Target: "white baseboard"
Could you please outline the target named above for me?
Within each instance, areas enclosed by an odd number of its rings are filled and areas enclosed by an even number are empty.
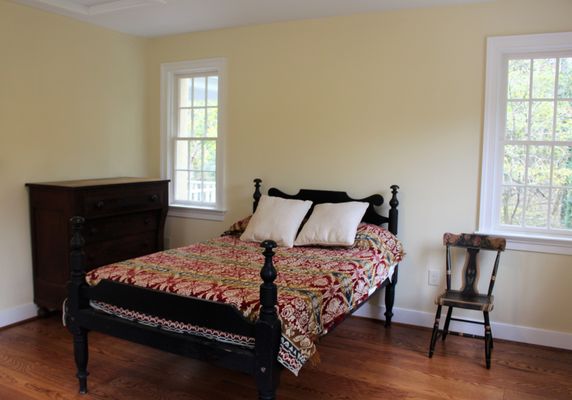
[[[572,350],[572,334],[561,332],[495,322],[491,321],[491,325],[494,338],[502,339],[545,346]],[[435,315],[431,313],[394,307],[393,311],[394,315],[392,321],[411,325],[427,327],[432,327],[434,322]],[[353,315],[383,320],[385,310],[384,306],[373,305],[366,303]],[[450,330],[460,332],[479,335],[483,336],[483,328],[478,325],[467,323],[452,321],[450,325]],[[445,320],[446,310],[443,311],[441,321]]]
[[[0,310],[0,327],[7,326],[19,322],[35,317],[38,309],[36,305],[32,303],[28,303],[8,309]]]

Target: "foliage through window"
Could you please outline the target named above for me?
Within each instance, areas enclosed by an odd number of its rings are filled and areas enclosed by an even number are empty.
[[[510,36],[489,38],[487,44],[487,71],[483,157],[483,172],[481,186],[480,232],[509,236],[509,248],[572,254],[572,33]]]

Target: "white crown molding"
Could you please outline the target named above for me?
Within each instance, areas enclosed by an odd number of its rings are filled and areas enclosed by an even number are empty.
[[[357,1],[339,0],[295,0],[279,1],[257,0],[218,0],[214,1],[202,0],[7,0],[20,4],[37,8],[49,12],[66,16],[112,30],[138,36],[153,37],[259,24],[265,24],[277,22],[369,13],[405,9],[451,6],[491,2],[496,0],[361,0]]]
[[[81,4],[73,0],[28,0],[28,3],[35,3],[39,5],[43,4],[47,6],[62,10],[81,15],[90,16],[104,14],[132,8],[156,4],[166,4],[166,0],[114,0],[116,1],[99,0],[89,5]]]

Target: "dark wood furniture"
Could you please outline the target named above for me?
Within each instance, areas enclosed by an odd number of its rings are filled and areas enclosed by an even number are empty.
[[[253,322],[248,320],[232,305],[175,295],[164,292],[103,280],[98,285],[90,287],[85,280],[85,256],[81,232],[84,224],[84,217],[72,217],[71,262],[72,268],[66,313],[67,325],[73,336],[74,350],[80,393],[87,393],[88,331],[93,330],[174,353],[210,362],[217,365],[254,375],[261,400],[275,400],[281,369],[277,357],[281,334],[281,323],[276,312],[278,293],[274,281],[277,275],[272,259],[276,245],[273,241],[263,241],[265,262],[261,269],[260,301],[261,305],[259,319]],[[98,301],[162,318],[256,338],[254,349],[216,341],[197,336],[175,333],[99,312],[90,307],[89,301]],[[392,233],[397,233],[398,207],[397,192],[398,186],[393,185],[390,205],[389,218],[376,213],[374,207],[384,203],[381,194],[358,200],[370,202],[363,221],[378,224],[387,223]],[[276,189],[269,189],[269,195],[308,200],[316,203],[353,201],[345,192],[302,190],[296,195],[290,196]],[[391,282],[388,278],[382,286],[386,287],[386,325],[390,326],[397,274],[396,266]],[[255,182],[254,210],[261,195],[260,182],[258,178]]]
[[[493,340],[489,317],[489,312],[493,310],[494,304],[494,298],[492,294],[497,273],[501,252],[505,250],[506,242],[504,238],[475,234],[458,234],[445,233],[443,237],[443,243],[446,247],[446,291],[436,298],[437,310],[428,355],[431,359],[439,333],[444,341],[449,333],[449,325],[451,320],[484,325],[484,332],[486,366],[489,370],[491,363],[491,351],[493,347]],[[492,271],[487,294],[479,294],[477,287],[477,281],[479,274],[478,257],[480,250],[497,251]],[[451,285],[452,270],[451,265],[451,247],[456,247],[466,249],[464,272],[461,290],[452,290]],[[452,317],[452,312],[455,307],[483,312],[484,322]],[[442,306],[447,306],[448,310],[443,330],[439,332],[439,325]],[[462,335],[481,338],[483,337],[473,335]]]
[[[113,178],[43,183],[28,183],[29,195],[33,261],[34,301],[40,308],[39,314],[43,314],[48,310],[61,309],[62,303],[66,296],[66,287],[71,271],[69,259],[70,218],[75,215],[82,215],[85,219],[85,242],[86,264],[88,270],[111,263],[163,250],[164,225],[168,206],[168,181],[144,178]]]

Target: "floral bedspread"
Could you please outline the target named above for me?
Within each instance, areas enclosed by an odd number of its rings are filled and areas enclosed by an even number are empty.
[[[401,243],[388,231],[375,225],[361,224],[358,229],[355,246],[348,248],[298,247],[275,249],[274,264],[278,272],[276,283],[278,287],[278,314],[282,324],[282,334],[278,361],[297,376],[300,369],[316,352],[316,340],[326,333],[349,313],[367,299],[372,290],[380,285],[388,277],[391,266],[399,262],[403,255]],[[264,261],[259,243],[241,241],[234,234],[222,237],[180,248],[161,252],[97,268],[88,273],[87,280],[90,285],[96,285],[101,279],[106,279],[172,293],[231,304],[238,308],[245,317],[253,321],[257,319],[259,310],[259,288],[261,281],[259,274]],[[164,321],[129,310],[123,310],[113,306],[99,303],[94,305],[103,311],[175,331],[182,331],[251,347],[255,344],[253,338],[241,338],[202,327],[183,326],[178,322]]]

